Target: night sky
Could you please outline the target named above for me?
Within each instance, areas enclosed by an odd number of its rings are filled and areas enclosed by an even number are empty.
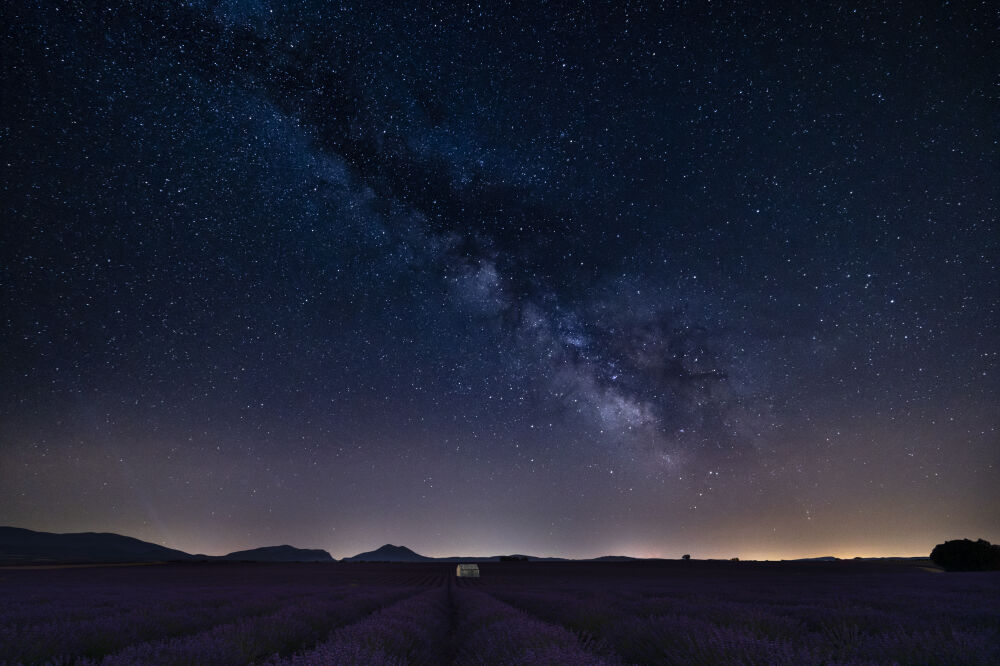
[[[229,1],[14,3],[0,8],[0,523],[48,531],[114,531],[201,554],[286,543],[348,556],[391,541],[427,555],[494,555],[758,557],[923,555],[946,538],[1000,539],[1000,168],[997,111],[997,8],[990,2],[802,4],[780,10],[763,3],[624,3],[387,7],[380,3]]]

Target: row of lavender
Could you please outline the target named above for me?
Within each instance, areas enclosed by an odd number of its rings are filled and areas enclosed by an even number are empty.
[[[621,663],[611,655],[601,653],[598,645],[581,642],[577,636],[564,628],[543,622],[484,593],[472,590],[456,590],[449,601],[449,591],[442,588],[428,591],[393,605],[356,623],[337,630],[323,643],[287,658],[273,658],[266,666],[315,666],[357,664],[379,666],[426,665],[448,663],[472,666],[567,664],[590,666]]]
[[[239,595],[222,603],[199,604],[194,598],[183,604],[163,606],[149,605],[130,612],[115,612],[83,619],[54,620],[25,626],[8,627],[0,637],[0,662],[42,663],[49,661],[108,665],[141,663],[152,664],[243,664],[276,653],[287,652],[323,639],[333,628],[356,620],[415,591],[407,588],[392,587],[359,589],[324,590],[322,594],[299,592],[295,594],[256,593],[252,588],[242,590]]]
[[[673,577],[670,581],[602,587],[579,585],[554,590],[526,584],[490,584],[480,587],[517,608],[565,628],[579,636],[600,640],[605,649],[632,664],[833,664],[878,663],[1000,664],[1000,589],[996,575],[971,573],[966,579],[930,574],[868,577],[794,578],[775,576],[765,580],[684,581]]]
[[[276,567],[247,568],[144,567],[142,572],[122,569],[0,572],[0,589],[5,603],[0,604],[0,664],[39,663],[121,664],[142,663],[185,664],[243,664],[279,653],[289,653],[325,639],[335,627],[353,623],[376,610],[432,586],[441,587],[445,579],[443,572],[415,571],[382,572],[349,568]]]
[[[3,642],[6,647],[21,645],[19,654],[6,654],[6,663],[79,664],[83,666],[120,666],[138,664],[232,664],[265,663],[269,666],[331,664],[578,664],[610,664],[620,662],[593,642],[582,642],[569,630],[542,621],[476,590],[452,590],[440,584],[422,591],[402,587],[342,589],[339,599],[299,591],[289,596],[252,596],[249,588],[242,590],[244,600],[202,605],[193,597],[183,604],[131,609],[141,619],[131,620],[128,612],[111,612],[101,617],[35,625],[35,634],[22,632],[17,642]],[[235,614],[268,606],[271,610],[222,623],[223,609]],[[159,620],[159,633],[179,630],[181,635],[141,640],[142,631],[156,633]]]
[[[898,574],[828,576],[746,573],[691,578],[658,569],[643,578],[626,568],[618,579],[570,575],[547,578],[541,574],[561,568],[524,568],[525,575],[506,576],[502,567],[484,572],[483,578],[454,580],[445,568],[371,565],[363,568],[297,568],[219,569],[229,578],[219,581],[184,569],[155,569],[143,574],[105,572],[107,581],[90,579],[86,573],[39,579],[23,575],[20,587],[0,578],[0,589],[11,603],[0,606],[0,664],[33,663],[79,664],[307,664],[709,664],[1000,663],[1000,578],[991,574]]]

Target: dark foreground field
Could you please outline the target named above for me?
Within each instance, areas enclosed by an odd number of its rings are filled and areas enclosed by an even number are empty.
[[[172,564],[126,567],[0,570],[0,663],[119,664],[800,664],[1000,664],[1000,573],[937,574],[912,564],[872,562],[756,563],[749,562],[485,563],[480,579],[454,579],[454,564]]]

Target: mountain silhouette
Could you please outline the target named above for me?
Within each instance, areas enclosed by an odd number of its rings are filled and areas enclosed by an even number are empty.
[[[233,552],[221,557],[220,559],[229,560],[263,562],[331,562],[335,559],[326,551],[321,549],[302,549],[287,545],[280,545]]]
[[[330,562],[335,561],[327,551],[318,549],[300,549],[287,545],[264,547],[230,553],[222,556],[195,555],[118,534],[86,532],[61,534],[35,531],[21,528],[0,526],[0,562],[23,564],[122,563],[207,560],[216,561],[289,562]]]
[[[341,561],[354,562],[426,562],[436,561],[436,558],[432,558],[420,555],[404,546],[396,546],[391,544],[387,544],[373,551],[364,552],[351,557],[345,558]]]
[[[513,559],[519,561],[569,561],[565,558],[549,557],[538,557],[529,555],[459,556],[433,557],[423,556],[404,546],[387,544],[375,550],[361,553],[351,557],[343,558],[343,562],[411,562],[476,563],[493,562]]]
[[[98,533],[92,532],[60,534],[35,531],[16,527],[0,527],[0,561],[28,563],[79,563],[102,562],[147,562],[171,560],[190,560],[196,557],[185,552],[113,533]]]

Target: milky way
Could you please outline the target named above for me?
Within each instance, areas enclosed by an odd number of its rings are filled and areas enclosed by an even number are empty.
[[[804,6],[794,14],[741,6],[460,8],[208,1],[46,6],[26,1],[3,8],[3,227],[0,233],[0,523],[57,531],[117,531],[195,552],[219,552],[284,542],[349,555],[391,541],[431,555],[496,553],[751,556],[923,554],[946,537],[999,538],[997,132],[989,93],[995,86],[995,14],[985,2],[933,8]]]

